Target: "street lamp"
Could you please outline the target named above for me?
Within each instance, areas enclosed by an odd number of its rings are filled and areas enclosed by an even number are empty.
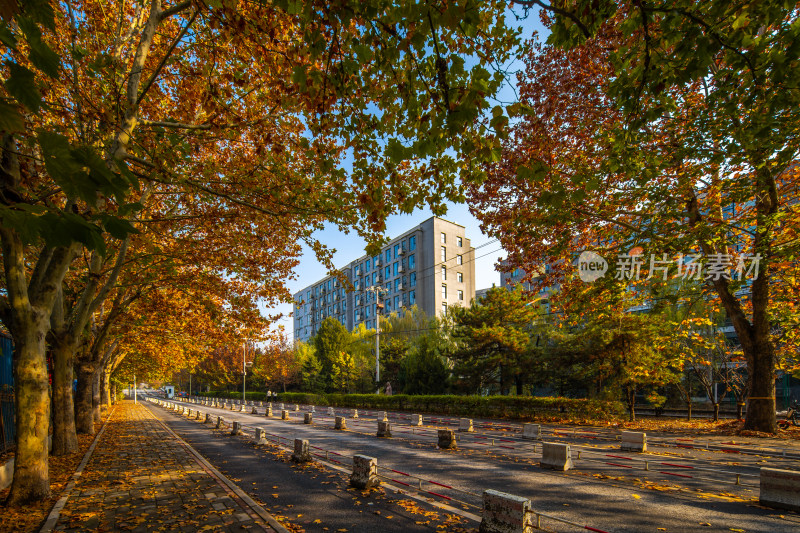
[[[247,402],[246,401],[246,372],[247,368],[252,366],[254,363],[245,361],[246,349],[246,341],[243,344],[243,403]]]
[[[376,359],[376,384],[380,385],[380,370],[379,365],[380,343],[380,311],[384,307],[381,301],[381,294],[388,292],[385,288],[377,285],[374,285],[365,289],[368,292],[373,292],[376,296],[376,345],[375,349]]]

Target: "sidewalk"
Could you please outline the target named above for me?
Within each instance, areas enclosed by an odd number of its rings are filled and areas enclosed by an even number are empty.
[[[60,513],[53,531],[228,531],[276,531],[261,518],[267,514],[263,509],[252,506],[240,497],[214,473],[213,469],[196,458],[179,438],[172,433],[143,406],[126,401],[117,404],[91,457]]]

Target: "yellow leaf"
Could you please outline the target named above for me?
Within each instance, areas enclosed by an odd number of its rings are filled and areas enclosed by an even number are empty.
[[[640,496],[637,494],[632,494],[632,497],[635,499],[640,499]]]

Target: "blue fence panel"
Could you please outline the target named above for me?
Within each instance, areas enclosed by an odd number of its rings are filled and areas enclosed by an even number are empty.
[[[15,443],[15,403],[13,383],[13,368],[12,364],[13,350],[13,346],[12,339],[4,334],[0,333],[0,450],[0,454],[14,447]]]

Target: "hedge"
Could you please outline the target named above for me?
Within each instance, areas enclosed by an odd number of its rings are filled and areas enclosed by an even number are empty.
[[[196,396],[215,398],[225,398],[242,400],[242,395],[241,391],[213,391],[211,392],[204,392],[196,393]],[[266,393],[255,391],[247,391],[247,399],[250,401],[266,401]]]
[[[512,418],[521,419],[574,418],[598,420],[624,416],[625,409],[622,403],[596,400],[558,397],[501,396],[414,395],[334,394],[293,393],[278,393],[278,402],[367,409],[378,409],[492,418]],[[231,392],[203,393],[204,396],[241,399],[241,393]],[[265,393],[248,393],[248,399],[264,401]]]

